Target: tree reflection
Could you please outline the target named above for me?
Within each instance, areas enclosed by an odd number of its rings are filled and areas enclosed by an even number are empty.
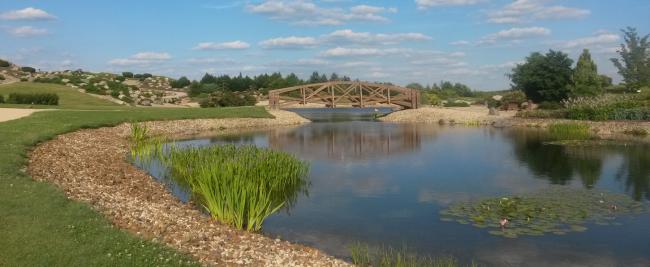
[[[645,199],[650,201],[650,154],[649,152],[650,146],[644,145],[633,145],[635,146],[626,147],[622,152],[624,160],[616,175],[617,180],[625,182],[626,190],[637,200]]]

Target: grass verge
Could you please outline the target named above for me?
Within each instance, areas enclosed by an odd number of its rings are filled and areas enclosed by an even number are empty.
[[[74,94],[66,96],[60,93],[62,108],[100,106],[111,111],[93,111],[59,110],[36,113],[26,118],[0,123],[0,196],[0,259],[0,266],[169,266],[198,265],[193,259],[163,245],[143,240],[124,231],[113,227],[107,219],[86,204],[67,199],[62,191],[49,183],[36,182],[24,172],[28,150],[35,145],[60,134],[84,128],[92,128],[115,125],[128,121],[172,120],[185,119],[249,117],[265,118],[272,117],[262,108],[251,107],[241,108],[198,109],[148,108],[132,108],[120,110],[121,106],[115,106],[100,99],[79,99],[78,92],[72,90]],[[78,98],[78,103],[66,102],[70,96]],[[37,92],[53,92],[46,90],[37,90]],[[7,86],[1,86],[0,90],[6,90]]]

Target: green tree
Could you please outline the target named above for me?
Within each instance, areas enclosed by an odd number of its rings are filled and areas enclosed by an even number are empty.
[[[320,74],[316,71],[314,71],[310,77],[309,79],[309,83],[319,83],[321,81],[320,78]]]
[[[337,73],[333,72],[335,73],[332,73],[329,79],[329,81],[339,81],[340,79],[340,78]]]
[[[601,86],[603,89],[609,87],[613,85],[613,79],[610,77],[606,75],[601,74],[600,77]]]
[[[133,78],[134,76],[135,75],[131,72],[122,72],[122,76],[126,78]]]
[[[624,34],[625,44],[621,44],[620,50],[618,52],[621,58],[612,58],[611,60],[618,70],[618,72],[623,78],[625,85],[628,90],[637,90],[645,86],[650,86],[650,41],[649,43],[650,34],[640,38],[635,28],[629,27],[626,29],[621,30]]]
[[[0,59],[0,67],[10,67],[11,65],[11,63],[5,60]]]
[[[543,54],[536,52],[527,57],[525,63],[517,65],[509,76],[512,82],[513,89],[520,90],[524,92],[528,98],[537,103],[545,101],[552,101],[556,102],[564,99],[568,96],[573,72],[572,68],[573,60],[568,57],[564,52],[550,50],[547,54]]]
[[[178,80],[171,82],[172,89],[173,88],[183,88],[190,85],[191,83],[191,82],[187,77],[183,76],[178,79]]]
[[[23,67],[22,66],[21,71],[31,73],[35,73],[36,71],[36,69],[32,67]]]
[[[405,86],[407,87],[405,88],[420,90],[424,90],[424,86],[423,86],[419,83],[411,83]]]
[[[584,49],[573,72],[573,85],[571,88],[571,96],[595,96],[602,93],[602,81],[600,76],[598,75],[597,66],[591,57],[591,55],[588,49]]]

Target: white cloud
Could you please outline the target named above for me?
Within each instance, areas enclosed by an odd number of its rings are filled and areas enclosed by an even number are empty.
[[[460,41],[455,41],[450,43],[451,45],[458,46],[466,46],[471,44],[471,42],[464,40],[458,40]]]
[[[239,50],[246,49],[250,47],[250,44],[247,43],[242,41],[237,40],[237,41],[218,43],[210,42],[206,42],[200,43],[193,49],[197,50]]]
[[[366,44],[393,44],[410,41],[425,41],[433,39],[426,35],[419,33],[404,33],[382,34],[375,34],[367,32],[355,32],[349,29],[345,29],[343,30],[338,30],[323,36],[324,41],[336,43],[343,42],[347,43]]]
[[[291,37],[275,38],[271,39],[260,42],[260,45],[265,48],[306,48],[313,47],[317,46],[319,42],[316,38],[310,37],[303,37],[289,36]]]
[[[23,9],[10,11],[0,14],[0,19],[7,20],[52,20],[57,18],[43,10],[31,7]]]
[[[196,64],[232,64],[236,63],[235,61],[230,59],[216,58],[190,58],[187,63]]]
[[[492,23],[508,23],[512,24],[517,23],[521,23],[533,21],[539,19],[573,19],[587,17],[591,12],[590,10],[563,6],[559,5],[550,6],[546,5],[549,0],[515,0],[515,1],[505,6],[498,10],[488,13],[488,21]]]
[[[128,58],[118,58],[110,60],[108,64],[116,66],[125,66],[142,65],[140,66],[149,65],[155,63],[160,63],[171,59],[171,54],[164,52],[141,52],[133,55]]]
[[[608,33],[602,33],[595,36],[580,38],[572,40],[567,41],[562,44],[561,43],[561,47],[566,49],[577,48],[591,48],[589,47],[601,48],[604,46],[610,47],[615,44],[619,42],[621,38],[618,34]]]
[[[533,27],[519,28],[515,27],[510,29],[500,31],[496,33],[488,35],[478,42],[478,44],[493,44],[500,40],[509,40],[513,42],[517,42],[526,39],[543,37],[551,35],[551,30],[546,28],[540,27]]]
[[[336,8],[328,8],[319,6],[310,0],[267,0],[257,4],[248,4],[246,8],[249,12],[268,16],[272,19],[277,20],[287,21],[294,24],[303,25],[340,25],[354,21],[379,22],[386,22],[390,20],[382,15],[386,13],[395,13],[398,9],[364,5],[360,5],[352,7],[348,9]]]
[[[33,26],[20,26],[22,27],[13,28],[9,28],[7,31],[12,35],[19,37],[28,37],[44,35],[48,33],[49,32],[45,29],[32,27]]]
[[[141,60],[166,60],[171,59],[171,55],[169,53],[163,52],[142,52],[135,54],[131,57],[132,59]]]
[[[453,6],[470,5],[474,5],[486,1],[484,0],[415,0],[415,2],[419,9],[425,9],[436,6]]]
[[[366,56],[370,57],[409,53],[410,49],[400,48],[379,49],[377,48],[351,48],[337,47],[335,48],[329,49],[320,54],[324,57],[349,57]]]

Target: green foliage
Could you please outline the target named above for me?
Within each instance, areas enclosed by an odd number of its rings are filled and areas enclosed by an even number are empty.
[[[618,51],[620,58],[612,58],[611,60],[618,70],[618,73],[622,76],[626,86],[629,91],[635,91],[644,86],[650,86],[650,35],[640,37],[635,28],[629,27],[626,29],[620,30],[624,33],[625,44],[621,44],[620,50]]]
[[[527,101],[526,95],[521,91],[512,91],[503,95],[501,102],[505,104],[515,104],[520,105],[525,102]]]
[[[363,244],[358,242],[353,244],[349,248],[352,259],[352,263],[357,266],[364,267],[374,266],[383,267],[456,267],[460,265],[454,257],[448,256],[432,258],[433,257],[420,256],[408,250],[406,246],[397,249],[390,247],[383,247],[375,251],[371,251],[367,244]],[[472,264],[469,266],[476,266],[476,264]]]
[[[642,128],[632,128],[634,129],[629,129],[624,131],[625,134],[636,136],[647,136],[649,133],[646,129]]]
[[[592,59],[588,49],[584,49],[578,61],[575,69],[573,72],[573,84],[571,87],[571,94],[573,97],[582,96],[596,96],[602,94],[603,77],[598,74],[597,67],[595,63]]]
[[[444,107],[470,107],[470,104],[466,103],[468,102],[460,101],[449,101],[444,104]]]
[[[187,77],[183,76],[176,80],[171,82],[171,87],[174,88],[183,88],[190,85],[191,83],[191,82]]]
[[[42,83],[48,83],[59,84],[63,85],[64,83],[60,77],[38,77],[34,79],[33,82]]]
[[[598,76],[600,77],[601,88],[605,88],[613,86],[613,79],[606,75],[602,74]]]
[[[170,170],[173,177],[184,184],[188,184],[200,204],[206,208],[215,219],[242,229],[253,231],[260,230],[265,219],[278,210],[295,202],[298,192],[304,190],[307,183],[306,178],[309,168],[307,163],[299,160],[287,153],[247,146],[224,145],[199,148],[180,149],[173,147],[168,154],[162,156],[162,161]]]
[[[573,72],[572,67],[573,61],[564,52],[550,50],[546,55],[536,52],[527,57],[525,63],[517,65],[509,76],[512,80],[514,89],[523,91],[529,99],[537,103],[545,101],[553,101],[557,102],[566,98],[569,94],[569,86],[571,83],[571,79]]]
[[[588,230],[587,225],[592,222],[603,225],[609,224],[616,219],[616,213],[621,215],[647,212],[648,208],[644,204],[635,201],[627,195],[609,193],[592,190],[582,190],[559,188],[553,188],[537,193],[524,196],[512,196],[462,202],[452,204],[448,209],[441,212],[443,221],[456,221],[462,224],[472,224],[477,227],[487,229],[491,234],[508,238],[516,238],[523,235],[534,236],[539,236],[550,233],[558,235],[563,235],[569,232],[582,232]],[[505,219],[509,221],[502,227],[500,222]]]
[[[426,99],[427,103],[431,105],[438,106],[442,103],[442,101],[440,97],[437,94],[428,92],[423,95],[426,96],[422,99]]]
[[[24,77],[20,78],[20,81],[23,82],[27,82],[28,80],[28,78],[25,78]]]
[[[2,81],[6,79],[4,75],[0,74],[0,81]]]
[[[43,105],[58,105],[59,100],[59,96],[57,94],[43,93],[35,93],[31,94],[27,93],[10,93],[6,103],[16,104],[20,104]]]
[[[0,60],[0,67],[10,67],[11,65],[12,64],[8,61],[1,59]]]
[[[554,102],[550,102],[546,101],[538,104],[538,108],[544,110],[558,110],[563,108],[563,107],[560,103]]]
[[[33,73],[37,72],[36,71],[36,69],[32,67],[27,67],[27,66],[25,67],[21,67],[20,70],[24,72]]]
[[[131,72],[122,72],[122,76],[126,78],[134,78],[134,74]]]
[[[0,104],[3,104],[5,102],[4,97],[3,95],[0,95]]]
[[[590,139],[592,136],[589,125],[581,123],[556,123],[550,125],[548,129],[550,134],[553,139],[558,140],[581,140]]]
[[[257,101],[255,97],[248,93],[244,93],[224,91],[216,91],[216,92],[209,94],[207,98],[203,99],[200,103],[200,106],[204,108],[213,107],[223,107],[246,106],[251,106],[255,105]]]
[[[116,79],[114,80],[120,81],[118,82],[122,82],[126,80],[127,79],[123,76],[118,76],[114,78]]]
[[[592,120],[596,121],[617,120],[650,120],[650,102],[644,94],[636,95],[631,95],[605,95],[597,97],[585,98],[573,98],[562,102],[566,108],[568,113],[567,118],[578,120]]]
[[[517,117],[524,118],[536,118],[540,119],[559,118],[567,118],[568,115],[566,110],[560,109],[558,110],[537,110],[525,111],[521,111],[516,114]]]

